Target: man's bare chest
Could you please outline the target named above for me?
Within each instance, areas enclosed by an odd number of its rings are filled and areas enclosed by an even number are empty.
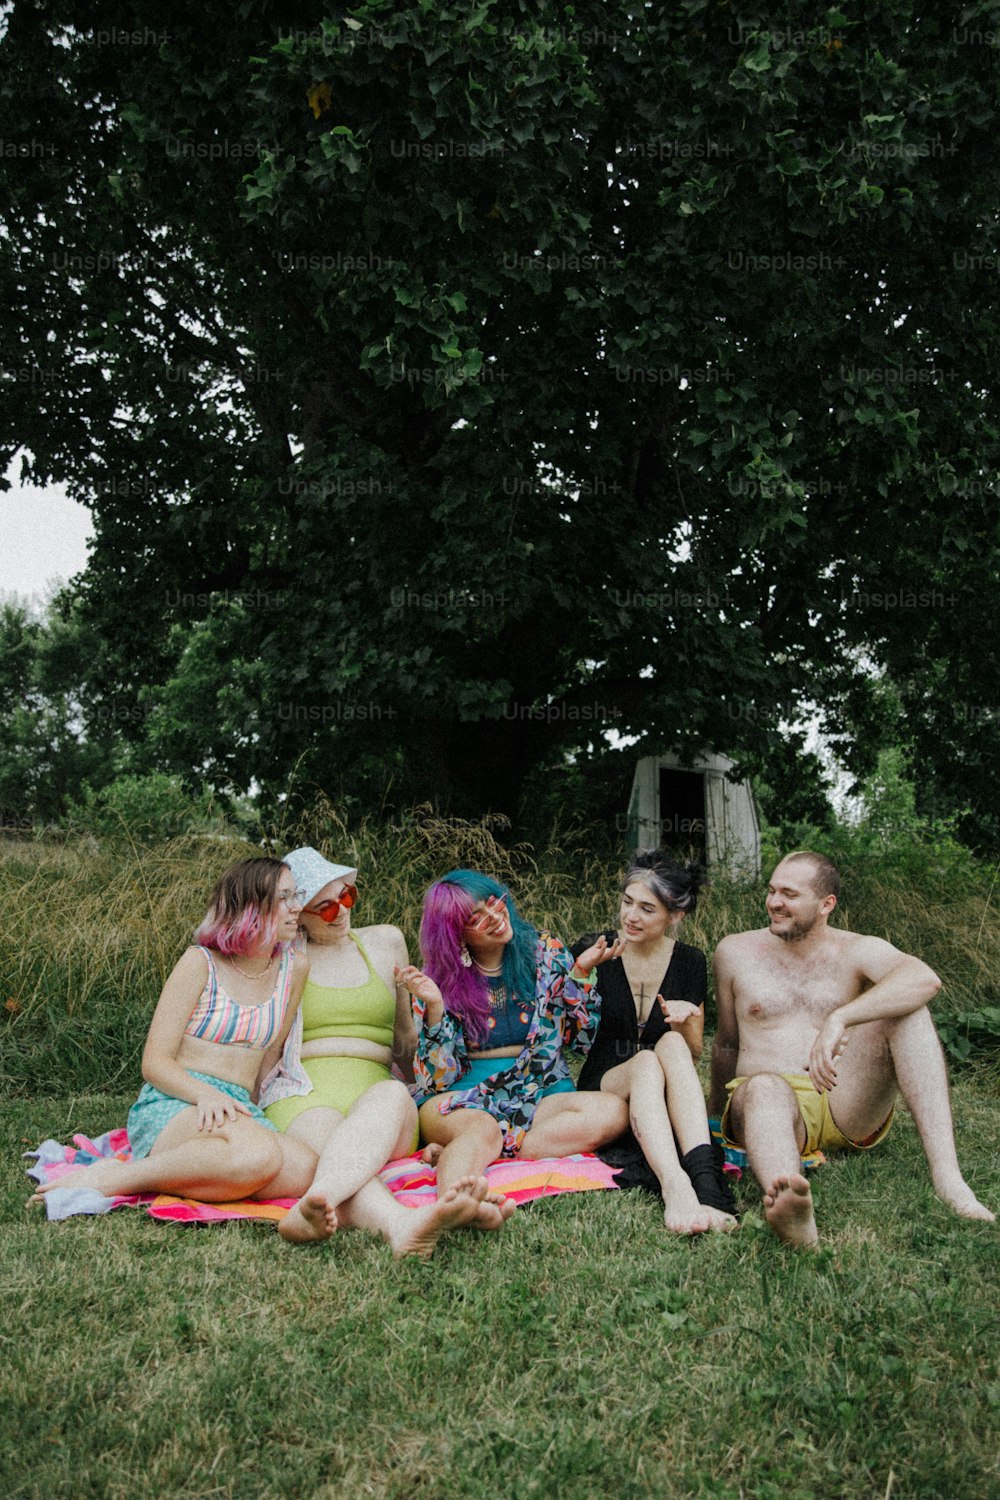
[[[768,962],[751,963],[745,967],[735,986],[737,1019],[773,1025],[793,1016],[818,1027],[833,1008],[858,994],[858,978],[849,968],[833,959],[822,959],[804,963],[772,960]]]

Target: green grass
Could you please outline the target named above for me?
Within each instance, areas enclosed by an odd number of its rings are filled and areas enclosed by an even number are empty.
[[[783,1251],[761,1224],[756,1189],[740,1189],[748,1212],[736,1237],[679,1242],[665,1235],[654,1199],[635,1194],[588,1194],[533,1204],[497,1235],[455,1234],[428,1265],[395,1262],[380,1241],[347,1231],[317,1249],[293,1250],[269,1226],[238,1224],[200,1228],[159,1225],[137,1210],[49,1225],[38,1209],[25,1213],[21,1152],[47,1134],[95,1133],[123,1119],[126,1095],[10,1102],[1,1108],[2,1178],[0,1440],[5,1500],[137,1496],[423,1500],[690,1496],[790,1500],[818,1497],[973,1500],[1000,1494],[997,1447],[1000,1264],[995,1227],[958,1221],[933,1199],[915,1132],[905,1112],[884,1146],[868,1157],[835,1159],[814,1178],[825,1248],[812,1258]],[[978,1193],[998,1202],[996,1097],[969,1081],[956,1090],[960,1153]]]
[[[635,1500],[645,1496],[756,1500],[986,1500],[1000,1495],[996,1434],[1000,1404],[998,1228],[956,1220],[934,1199],[913,1125],[904,1110],[885,1144],[866,1158],[836,1158],[814,1178],[824,1249],[811,1258],[783,1251],[762,1224],[756,1188],[740,1189],[747,1213],[737,1236],[681,1243],[665,1235],[654,1199],[611,1192],[544,1201],[525,1209],[498,1235],[455,1234],[428,1265],[396,1264],[383,1244],[361,1233],[341,1233],[322,1248],[292,1250],[267,1225],[168,1227],[134,1210],[53,1225],[22,1207],[29,1188],[20,1153],[41,1140],[120,1125],[139,1082],[138,1057],[161,982],[199,917],[216,873],[250,847],[194,837],[150,848],[74,843],[0,846],[0,885],[8,918],[0,938],[0,1221],[0,1492],[5,1500],[156,1495],[226,1500],[452,1500]],[[509,879],[527,915],[568,938],[613,920],[616,860],[583,835],[566,836],[543,853],[499,844],[490,826],[416,817],[395,828],[345,830],[322,808],[313,826],[291,831],[281,847],[308,840],[362,868],[361,922],[398,921],[414,945],[422,889],[451,865],[473,864]],[[996,1002],[1000,924],[989,872],[970,862],[963,872],[911,854],[846,864],[843,921],[925,957],[946,979],[934,1012],[947,1020]],[[961,1160],[975,1191],[998,1206],[998,1069],[987,1059],[959,1074],[954,1100]],[[709,950],[725,932],[762,924],[761,885],[717,881],[684,935]]]

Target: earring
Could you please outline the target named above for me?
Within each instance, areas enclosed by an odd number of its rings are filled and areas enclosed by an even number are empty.
[[[463,967],[468,968],[472,967],[473,961],[467,946],[463,945],[460,951],[460,961]]]

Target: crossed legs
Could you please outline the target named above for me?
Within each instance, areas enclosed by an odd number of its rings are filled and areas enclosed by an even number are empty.
[[[346,1117],[333,1108],[319,1107],[304,1112],[293,1121],[285,1135],[308,1143],[319,1156],[310,1187],[278,1225],[281,1235],[294,1243],[310,1243],[328,1238],[339,1225],[373,1230],[387,1239],[397,1256],[414,1255],[427,1258],[443,1231],[476,1221],[489,1195],[486,1180],[481,1174],[460,1176],[428,1207],[414,1210],[399,1203],[376,1175],[387,1161],[410,1153],[416,1122],[416,1109],[404,1085],[391,1079],[373,1085],[353,1103]]]
[[[539,1101],[521,1147],[520,1157],[530,1159],[591,1151],[620,1135],[629,1117],[623,1101],[597,1093],[573,1093],[550,1094]],[[463,1174],[481,1173],[489,1163],[499,1159],[503,1145],[503,1133],[498,1123],[484,1110],[463,1107],[441,1115],[434,1099],[426,1101],[420,1111],[420,1127],[426,1141],[443,1148],[435,1161],[439,1191],[446,1190]],[[488,1200],[480,1212],[479,1227],[494,1228],[515,1209],[504,1199],[493,1213]]]

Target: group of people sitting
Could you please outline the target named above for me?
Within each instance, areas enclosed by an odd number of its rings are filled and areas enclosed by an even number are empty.
[[[732,1230],[738,1222],[695,1065],[702,1051],[707,985],[706,955],[677,936],[697,901],[702,872],[653,850],[636,855],[622,880],[618,927],[584,935],[570,947],[524,920],[505,885],[475,870],[453,870],[427,890],[420,932],[422,966],[411,964],[402,932],[392,925],[352,928],[358,873],[306,846],[284,857],[245,859],[219,878],[207,915],[164,985],[144,1047],[142,1089],[127,1118],[131,1160],[95,1162],[77,1180],[108,1196],[164,1191],[207,1201],[296,1198],[278,1229],[289,1242],[319,1242],[343,1225],[375,1230],[401,1255],[429,1256],[442,1233],[460,1226],[500,1230],[515,1206],[489,1186],[485,1168],[500,1157],[553,1157],[602,1150],[637,1162],[662,1195],[665,1228],[679,1235]],[[766,928],[724,938],[715,953],[716,1032],[708,1107],[721,1114],[724,1139],[743,1147],[764,1195],[764,1214],[781,1241],[802,1247],[817,1243],[813,1204],[800,1156],[818,1149],[871,1149],[888,1133],[898,1088],[915,1119],[938,1197],[965,1218],[993,1219],[961,1176],[955,1150],[945,1062],[927,1004],[941,984],[929,967],[883,941],[827,925],[839,892],[838,872],[822,855],[798,851],[781,861],[768,885]],[[421,1209],[401,1205],[377,1176],[388,1161],[414,1152],[422,1139],[437,1173],[437,1200]],[[587,1058],[574,1085],[567,1050]]]

